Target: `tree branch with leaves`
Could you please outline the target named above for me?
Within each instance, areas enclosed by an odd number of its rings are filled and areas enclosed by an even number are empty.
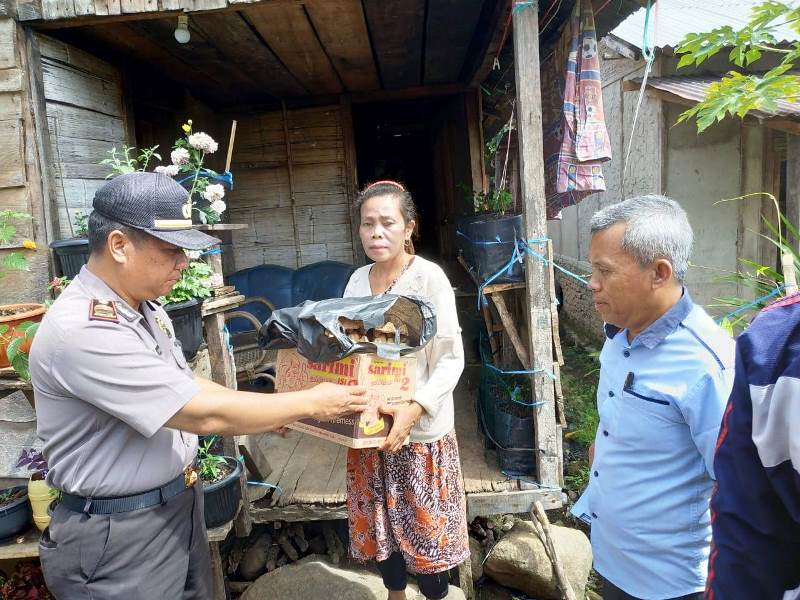
[[[753,7],[748,24],[744,28],[736,30],[729,26],[720,27],[706,33],[691,33],[684,38],[676,49],[676,53],[681,56],[678,69],[689,66],[699,67],[708,59],[724,50],[729,50],[728,59],[741,70],[730,70],[719,81],[710,84],[702,101],[680,115],[678,123],[695,119],[698,132],[702,132],[710,126],[728,116],[743,118],[754,109],[774,114],[778,108],[778,101],[796,102],[800,94],[800,77],[792,72],[795,63],[800,57],[800,42],[795,41],[781,47],[778,30],[787,25],[800,36],[800,7],[771,0]],[[780,58],[780,63],[761,74],[746,71],[766,55],[772,55]]]

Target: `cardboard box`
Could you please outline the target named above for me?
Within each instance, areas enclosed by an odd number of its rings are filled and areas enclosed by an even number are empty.
[[[377,408],[381,403],[405,403],[412,400],[416,382],[416,358],[407,356],[394,360],[384,359],[372,354],[355,354],[337,362],[327,363],[315,363],[303,357],[292,348],[278,351],[276,370],[276,392],[286,392],[304,390],[323,382],[366,387],[371,407],[360,415],[355,413],[343,416],[332,421],[323,421],[311,418],[301,420],[291,424],[289,428],[325,439],[353,448],[379,447],[391,429],[392,417],[378,413]]]

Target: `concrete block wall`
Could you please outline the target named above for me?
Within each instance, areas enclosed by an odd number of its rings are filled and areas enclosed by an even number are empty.
[[[563,295],[563,302],[559,316],[562,323],[569,330],[583,343],[593,346],[600,347],[604,340],[603,324],[602,320],[594,308],[591,291],[583,284],[575,279],[556,270],[556,279],[561,286]],[[564,256],[556,256],[556,262],[576,274],[585,275],[590,271],[588,263],[576,261]]]

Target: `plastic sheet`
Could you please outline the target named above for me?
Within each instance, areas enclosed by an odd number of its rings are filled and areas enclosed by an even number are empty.
[[[395,358],[418,350],[426,345],[436,334],[436,318],[434,305],[420,297],[385,294],[378,296],[339,298],[320,301],[308,301],[298,306],[274,311],[259,331],[259,343],[263,349],[279,349],[296,347],[298,352],[307,359],[317,362],[331,362],[339,360],[353,353],[376,353],[383,358]],[[367,341],[354,341],[347,334],[344,324],[348,321],[362,321],[364,329],[369,332],[390,322],[402,333],[406,343],[378,343]]]

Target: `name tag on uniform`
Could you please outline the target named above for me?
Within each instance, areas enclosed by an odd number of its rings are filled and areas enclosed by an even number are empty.
[[[91,320],[97,320],[117,323],[119,322],[118,313],[114,301],[93,299],[90,301],[89,318]]]

